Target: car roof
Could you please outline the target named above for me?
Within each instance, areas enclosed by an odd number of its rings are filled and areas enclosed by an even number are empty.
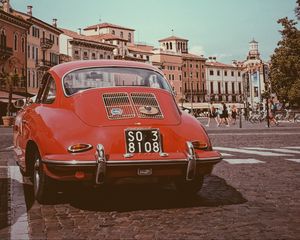
[[[141,68],[156,71],[162,74],[163,76],[163,74],[158,68],[153,66],[149,64],[133,61],[117,60],[82,60],[80,61],[73,61],[60,64],[53,67],[48,71],[50,72],[54,72],[56,73],[58,77],[62,78],[65,74],[73,70],[85,68],[102,67],[122,67]]]

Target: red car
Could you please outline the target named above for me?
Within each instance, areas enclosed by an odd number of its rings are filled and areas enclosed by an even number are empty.
[[[50,69],[43,77],[35,102],[22,108],[16,118],[14,129],[14,144],[18,159],[18,164],[23,174],[31,177],[34,187],[35,198],[40,202],[44,202],[55,189],[55,185],[62,181],[75,181],[88,182],[99,185],[107,185],[131,180],[144,182],[149,181],[170,181],[175,183],[178,190],[188,193],[195,193],[201,188],[203,181],[203,176],[212,172],[213,166],[221,160],[221,155],[212,149],[211,143],[204,129],[197,119],[187,113],[180,111],[175,101],[172,90],[161,71],[150,65],[136,62],[109,60],[98,60],[94,61],[76,61],[58,65]]]

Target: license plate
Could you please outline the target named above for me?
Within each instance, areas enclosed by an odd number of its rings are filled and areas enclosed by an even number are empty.
[[[127,129],[126,131],[125,129],[126,149],[127,153],[146,153],[161,152],[161,149],[160,134],[158,129]]]

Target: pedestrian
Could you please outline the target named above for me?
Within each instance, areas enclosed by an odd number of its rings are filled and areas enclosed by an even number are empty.
[[[222,113],[220,117],[221,117],[220,126],[223,122],[227,127],[229,127],[228,112],[228,110],[226,105],[223,101],[222,103]]]
[[[217,111],[218,110],[214,107],[213,103],[210,103],[209,110],[208,122],[207,122],[206,126],[209,127],[211,119],[214,119],[216,122],[218,127],[219,123],[217,117],[218,116]]]
[[[269,118],[270,124],[273,123],[274,123],[274,125],[278,126],[279,124],[277,120],[275,119],[276,109],[276,104],[274,102],[273,98],[269,100]]]
[[[231,112],[232,124],[235,125],[236,123],[237,113],[237,109],[236,105],[233,105],[231,110],[232,114]]]

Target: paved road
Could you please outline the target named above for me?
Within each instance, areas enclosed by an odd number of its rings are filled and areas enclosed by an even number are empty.
[[[1,192],[0,217],[0,239],[88,239],[231,239],[299,239],[300,233],[299,225],[300,221],[300,175],[300,126],[292,124],[278,128],[267,129],[263,127],[251,129],[218,128],[210,127],[208,131],[214,145],[224,156],[224,161],[217,165],[212,175],[206,177],[203,189],[199,192],[197,197],[191,199],[178,195],[172,186],[121,186],[105,192],[101,192],[80,187],[64,192],[49,205],[40,205],[32,201],[32,189],[30,185],[23,184],[14,163],[15,156],[11,149],[11,129],[0,129],[0,188]],[[5,208],[11,209],[8,214],[3,212]],[[4,194],[7,189],[10,194]]]

